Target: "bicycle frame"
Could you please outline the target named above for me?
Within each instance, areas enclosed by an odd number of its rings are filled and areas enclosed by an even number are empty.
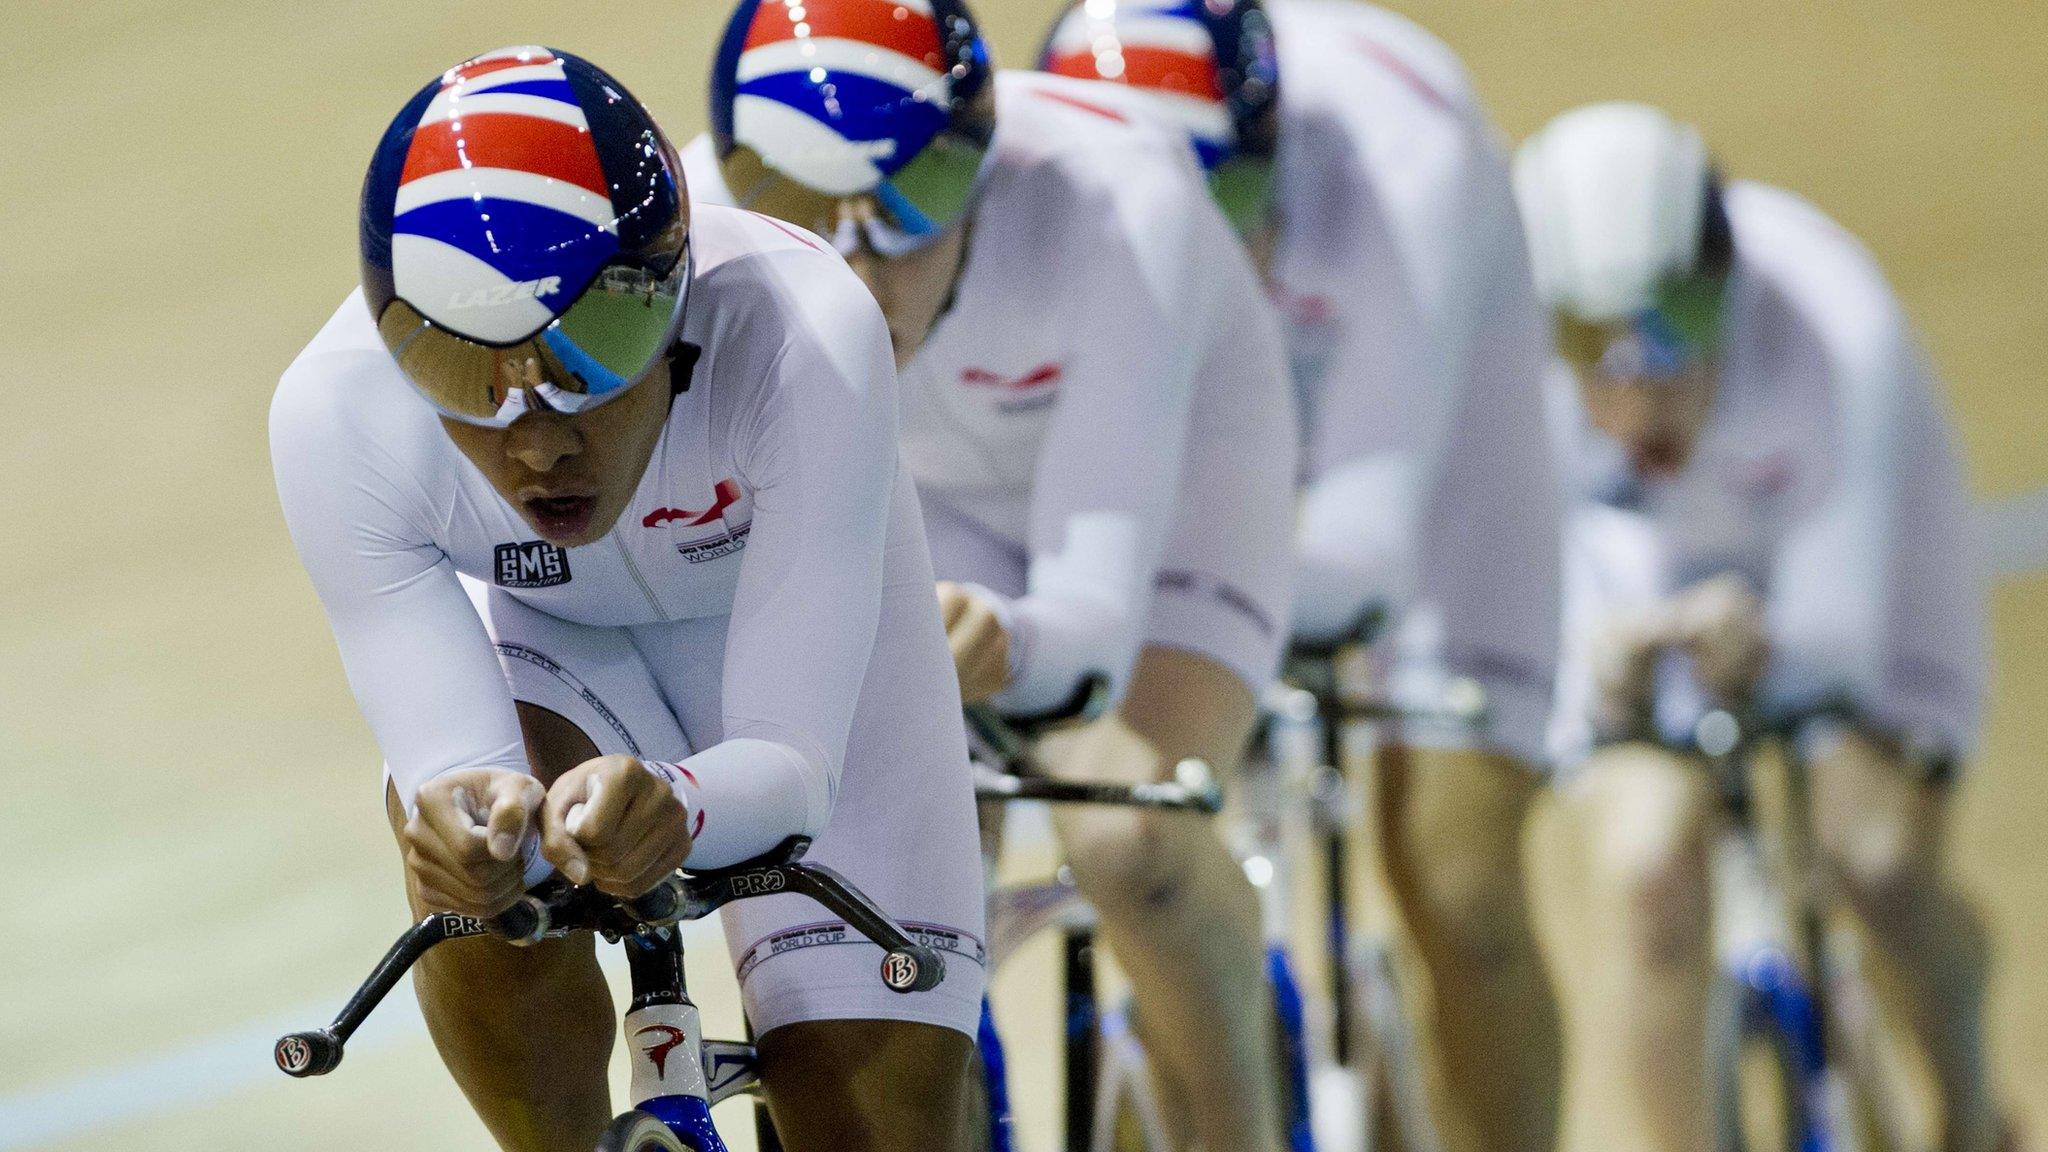
[[[1753,759],[1759,745],[1746,726],[1727,713],[1711,713],[1695,727],[1694,750],[1704,751],[1721,779],[1733,826],[1722,835],[1715,857],[1715,904],[1723,924],[1718,951],[1723,979],[1735,994],[1721,1009],[1732,1016],[1716,1032],[1725,1050],[1716,1054],[1722,1081],[1722,1145],[1740,1148],[1739,1094],[1732,1088],[1733,1064],[1742,1038],[1769,1039],[1781,1063],[1793,1113],[1788,1139],[1800,1152],[1832,1152],[1871,1146],[1851,1105],[1848,1081],[1836,1058],[1831,1003],[1847,976],[1834,970],[1821,909],[1810,888],[1808,844],[1811,834],[1806,765],[1795,741],[1783,739],[1799,721],[1796,717],[1772,725],[1762,734],[1776,737],[1786,768],[1783,845],[1775,868],[1754,821],[1750,793]],[[1735,738],[1703,736],[1711,723],[1733,732]]]
[[[1118,1101],[1129,1092],[1147,1132],[1148,1147],[1167,1149],[1163,1116],[1145,1075],[1143,1053],[1122,1010],[1101,1010],[1095,976],[1094,916],[1064,868],[1052,881],[991,891],[989,909],[990,967],[992,972],[1028,938],[1054,925],[1062,932],[1062,975],[1065,989],[1064,1056],[1065,1147],[1071,1152],[1109,1152]],[[1061,804],[1094,804],[1214,815],[1223,799],[1206,766],[1191,760],[1177,767],[1174,781],[1125,785],[1056,780],[1036,774],[1030,742],[1044,727],[1100,712],[1107,683],[1091,677],[1068,707],[1044,717],[1007,720],[984,706],[969,706],[965,712],[974,756],[976,797],[985,804],[1031,800]],[[989,1147],[995,1152],[1013,1149],[1004,1049],[986,1000],[977,1040],[983,1066],[989,1109]]]
[[[1438,1147],[1427,1081],[1418,1071],[1416,1047],[1397,975],[1392,943],[1379,931],[1360,932],[1350,921],[1350,827],[1371,817],[1361,782],[1353,779],[1348,765],[1372,761],[1411,724],[1467,733],[1483,728],[1487,718],[1483,689],[1469,680],[1452,680],[1439,699],[1421,707],[1368,698],[1352,686],[1365,669],[1341,659],[1347,652],[1362,661],[1376,622],[1367,620],[1337,645],[1298,648],[1290,660],[1286,683],[1266,700],[1266,804],[1277,811],[1260,812],[1271,840],[1285,840],[1278,831],[1305,809],[1322,864],[1320,897],[1329,960],[1327,1033],[1316,1037],[1303,1010],[1300,1081],[1309,1087],[1296,1121],[1330,1152],[1369,1149],[1376,1133],[1368,1118],[1383,1105],[1373,1096],[1381,1090],[1404,1148],[1428,1152]],[[1282,842],[1261,845],[1274,871],[1284,873],[1288,854]],[[1284,932],[1289,916],[1276,907],[1268,909],[1269,933]],[[1269,886],[1275,905],[1289,886],[1284,877]]]
[[[651,940],[634,936],[625,941],[633,995],[624,1023],[624,1037],[634,1048],[630,1097],[635,1107],[659,1118],[685,1144],[697,1152],[727,1152],[710,1118],[711,1082],[715,1071],[729,1085],[740,1078],[755,1078],[751,1048],[745,1049],[742,1070],[706,1068],[709,1056],[697,1007],[688,996],[684,976],[684,952],[679,933],[668,929]]]

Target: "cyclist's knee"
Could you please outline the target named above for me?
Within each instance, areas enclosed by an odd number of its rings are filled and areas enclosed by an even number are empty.
[[[1620,749],[1599,778],[1590,781],[1580,802],[1589,808],[1584,826],[1588,841],[1589,880],[1621,922],[1616,925],[1621,944],[1639,963],[1670,969],[1704,964],[1709,942],[1711,792],[1698,774],[1670,760],[1660,761]]]
[[[1530,944],[1525,905],[1518,892],[1520,871],[1509,869],[1486,871],[1480,867],[1484,854],[1477,852],[1444,863],[1444,853],[1427,852],[1418,863],[1422,870],[1412,894],[1413,907],[1406,910],[1420,930],[1434,937],[1439,945],[1460,954],[1467,963],[1490,969],[1508,966]]]
[[[1828,850],[1827,863],[1843,897],[1862,922],[1881,938],[1895,939],[1914,934],[1927,918],[1938,914],[1946,904],[1953,902],[1935,861],[1910,849],[1903,836],[1875,827],[1851,837],[1858,842],[1846,850]]]
[[[974,1052],[971,1040],[960,1032],[930,1024],[872,1020],[833,1020],[796,1023],[772,1030],[758,1041],[763,1082],[782,1142],[796,1152],[819,1148],[848,1152],[906,1148],[957,1149],[967,1147],[975,1118],[969,1115],[967,1086]]]
[[[1188,828],[1206,828],[1184,816],[1131,810],[1102,809],[1061,814],[1058,820],[1064,851],[1078,883],[1105,914],[1159,912],[1184,905],[1190,870],[1185,835]]]
[[[1390,846],[1404,879],[1406,913],[1419,929],[1472,964],[1490,968],[1504,965],[1533,946],[1522,889],[1521,828],[1530,787],[1512,768],[1476,752],[1434,752],[1416,751],[1410,802],[1405,805]]]

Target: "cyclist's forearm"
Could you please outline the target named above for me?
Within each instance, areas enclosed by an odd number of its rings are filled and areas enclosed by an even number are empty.
[[[793,835],[816,836],[830,815],[830,788],[826,771],[788,740],[738,734],[678,763],[649,762],[649,768],[665,779],[685,806],[694,841],[686,864],[693,869],[725,867],[760,855]]]

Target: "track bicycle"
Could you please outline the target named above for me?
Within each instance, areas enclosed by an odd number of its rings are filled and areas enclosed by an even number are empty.
[[[412,966],[431,949],[449,940],[487,935],[521,946],[587,929],[626,947],[632,992],[623,1035],[639,1046],[631,1076],[632,1108],[611,1121],[596,1146],[597,1152],[727,1152],[709,1116],[712,1104],[758,1088],[758,1064],[751,1044],[704,1039],[698,1011],[685,986],[681,923],[704,918],[733,900],[784,892],[806,895],[885,951],[877,977],[892,991],[905,994],[933,989],[945,978],[944,958],[938,949],[912,939],[854,886],[828,867],[801,861],[810,840],[794,836],[767,854],[726,869],[674,873],[645,895],[626,901],[554,876],[532,889],[508,910],[489,920],[449,913],[432,913],[402,934],[332,1022],[324,1028],[290,1034],[277,1040],[272,1054],[279,1069],[296,1078],[326,1075],[341,1062],[349,1038]]]
[[[1381,861],[1371,871],[1382,876],[1370,892],[1352,892],[1354,831],[1375,824],[1374,844],[1383,843],[1390,813],[1378,811],[1376,781],[1360,778],[1360,766],[1372,771],[1405,734],[1421,728],[1467,738],[1483,730],[1488,718],[1483,688],[1467,678],[1449,679],[1426,701],[1392,700],[1373,691],[1367,652],[1386,624],[1385,613],[1370,609],[1333,642],[1294,645],[1281,680],[1264,702],[1264,733],[1246,777],[1242,830],[1243,851],[1265,907],[1268,936],[1278,951],[1297,923],[1294,906],[1305,869],[1316,871],[1315,901],[1326,981],[1320,1001],[1304,998],[1306,1087],[1309,1128],[1321,1152],[1365,1152],[1386,1131],[1408,1152],[1434,1152],[1442,1146],[1433,1113],[1435,1093],[1422,1037],[1411,1018],[1398,914]],[[1366,923],[1352,923],[1358,908],[1368,910]]]
[[[1048,929],[1059,932],[1065,1008],[1061,1089],[1065,1116],[1064,1147],[1070,1152],[1104,1152],[1128,1145],[1125,1135],[1150,1152],[1171,1149],[1166,1119],[1150,1077],[1149,1063],[1125,1005],[1103,1006],[1096,970],[1095,916],[1067,869],[1061,868],[1050,880],[991,889],[989,906],[990,970],[994,972],[1025,943]],[[1005,719],[982,705],[966,709],[979,800],[996,803],[1033,800],[1059,804],[1094,804],[1213,816],[1222,809],[1222,794],[1207,766],[1192,760],[1178,765],[1172,781],[1126,785],[1056,780],[1040,775],[1031,748],[1036,736],[1062,723],[1099,714],[1106,703],[1106,682],[1088,684],[1067,707],[1039,717]],[[991,1152],[1013,1152],[1004,1046],[985,1004],[979,1046],[988,1089]],[[1279,1023],[1286,1031],[1288,986],[1275,991],[1284,1004]],[[1292,1035],[1300,1037],[1297,1010]]]
[[[1716,980],[1708,1028],[1717,1146],[1727,1152],[1759,1152],[1770,1147],[1796,1152],[1858,1152],[1910,1148],[1911,1105],[1905,1098],[1905,1080],[1881,1033],[1874,996],[1848,939],[1831,931],[1814,864],[1808,765],[1797,734],[1810,721],[1845,719],[1847,710],[1826,706],[1770,717],[1712,709],[1702,713],[1682,739],[1663,741],[1668,749],[1694,757],[1712,772],[1727,818],[1714,846],[1714,889]],[[1776,796],[1764,791],[1766,754],[1777,759]]]

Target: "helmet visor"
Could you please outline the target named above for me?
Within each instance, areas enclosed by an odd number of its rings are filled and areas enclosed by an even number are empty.
[[[658,366],[681,329],[691,275],[686,235],[673,257],[655,259],[656,268],[640,262],[607,264],[568,309],[533,335],[507,345],[489,345],[438,327],[402,298],[392,300],[378,321],[379,332],[408,381],[445,417],[480,426],[505,427],[533,409],[577,413],[616,398]]]
[[[1242,236],[1248,236],[1267,221],[1272,196],[1274,163],[1270,157],[1240,152],[1225,158],[1210,171],[1209,178],[1212,196],[1235,230]]]
[[[959,130],[940,132],[904,166],[865,191],[841,195],[820,191],[775,170],[751,147],[736,144],[721,161],[721,171],[738,206],[781,219],[831,238],[843,254],[857,247],[861,235],[878,254],[891,258],[922,248],[962,220],[971,209],[988,149],[987,142]],[[867,211],[844,212],[848,204],[865,204]],[[851,228],[842,226],[849,218],[855,222]]]
[[[1685,275],[1671,277],[1658,287],[1653,304],[1630,318],[1604,322],[1588,321],[1562,311],[1556,313],[1556,341],[1560,356],[1577,371],[1613,380],[1667,381],[1684,379],[1719,354],[1723,337],[1726,277],[1719,275]]]

